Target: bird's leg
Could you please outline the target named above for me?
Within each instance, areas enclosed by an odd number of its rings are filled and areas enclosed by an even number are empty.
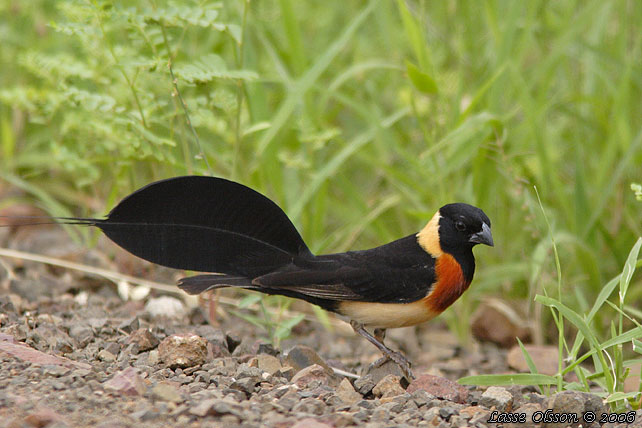
[[[373,332],[373,335],[376,340],[382,344],[384,344],[384,341],[386,333],[386,329],[379,328],[375,328]],[[372,364],[373,367],[380,367],[384,364],[391,359],[389,356],[384,353],[384,356],[380,358],[373,363]]]
[[[352,320],[350,324],[355,332],[362,336],[379,349],[383,353],[384,358],[375,362],[375,365],[381,365],[388,359],[394,361],[400,368],[408,380],[411,380],[415,378],[410,368],[410,363],[406,357],[399,352],[390,349],[383,344],[383,339],[385,336],[385,329],[375,329],[374,336],[367,331],[362,324],[360,324]]]

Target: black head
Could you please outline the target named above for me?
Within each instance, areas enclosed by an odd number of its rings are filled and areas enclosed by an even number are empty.
[[[463,250],[470,249],[477,244],[485,244],[490,246],[494,245],[490,227],[491,223],[487,215],[480,209],[474,206],[463,203],[454,203],[443,206],[439,211],[440,216],[439,225],[439,236],[440,244],[443,250],[452,254],[460,252]]]

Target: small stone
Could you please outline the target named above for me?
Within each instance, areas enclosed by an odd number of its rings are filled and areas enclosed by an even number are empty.
[[[356,426],[357,422],[355,418],[349,413],[343,411],[339,411],[329,415],[329,420],[335,428],[345,428],[351,426]]]
[[[252,367],[244,363],[239,365],[236,371],[235,376],[237,378],[254,378],[258,382],[260,382],[262,378],[262,374],[261,370],[256,367]]]
[[[14,296],[21,300],[20,296],[14,295],[2,295],[4,296],[0,296],[0,313],[6,314],[10,313],[14,313],[14,314],[18,312],[14,303],[11,296]]]
[[[530,336],[530,331],[528,327],[524,322],[525,317],[517,313],[516,309],[518,305],[508,304],[504,301],[497,299],[493,299],[481,303],[473,315],[471,323],[473,335],[481,341],[489,341],[502,347],[507,348],[516,344],[516,337],[525,342]]]
[[[516,423],[508,423],[503,426],[506,428],[534,428],[542,425],[539,423],[534,423],[532,418],[534,413],[542,411],[542,407],[535,403],[527,403],[517,408],[514,412],[516,414],[524,414],[525,418],[525,423],[514,422]]]
[[[149,313],[153,317],[182,318],[186,313],[183,303],[179,300],[175,298],[167,296],[161,296],[161,297],[149,299],[149,300],[145,306],[145,311]]]
[[[85,363],[74,361],[64,357],[59,357],[39,351],[23,344],[12,343],[8,341],[0,341],[0,354],[3,353],[11,355],[14,358],[40,365],[60,365],[68,367],[87,369],[91,368],[91,366]]]
[[[391,412],[387,409],[382,407],[380,407],[373,410],[371,417],[371,421],[374,422],[380,422],[384,423],[389,422],[391,418],[390,413]]]
[[[372,391],[376,384],[373,379],[371,375],[365,375],[355,380],[354,384],[355,390],[361,394],[362,396],[366,396],[368,394]]]
[[[331,383],[338,383],[334,378],[323,366],[316,364],[304,368],[295,374],[291,381],[294,384],[301,388],[307,388],[312,382],[317,381],[321,385],[327,385]]]
[[[172,368],[183,368],[201,365],[206,362],[207,354],[207,341],[199,336],[192,334],[182,334],[180,335],[173,335],[169,336],[162,341],[158,348],[160,358],[167,367]]]
[[[241,342],[241,338],[237,335],[233,333],[229,332],[226,335],[227,348],[231,354],[235,349]]]
[[[32,413],[31,413],[24,418],[25,426],[34,427],[50,427],[58,423],[64,423],[63,417],[52,409],[44,407],[41,407]],[[13,426],[11,423],[7,426]]]
[[[98,331],[107,325],[107,318],[91,318],[87,319],[87,322],[91,328],[97,331]]]
[[[160,362],[160,358],[158,350],[153,350],[151,351],[150,351],[148,356],[147,359],[147,365],[152,366],[152,367],[156,365]]]
[[[558,359],[559,351],[556,346],[542,345],[530,345],[523,345],[534,363],[538,372],[544,374],[552,376],[556,374],[558,370]],[[529,372],[529,368],[522,351],[520,347],[517,345],[510,349],[506,357],[507,362],[509,366],[519,372]]]
[[[375,383],[376,384],[388,375],[392,375],[404,378],[405,376],[398,364],[391,360],[388,360],[377,366],[373,365],[369,365],[365,370],[364,375],[370,375]]]
[[[476,406],[470,406],[463,408],[459,411],[460,416],[467,420],[479,420],[489,414],[488,410],[485,409],[479,406],[475,405]]]
[[[363,399],[356,403],[356,405],[357,407],[366,409],[371,410],[375,408],[376,406],[376,404],[372,401],[374,400],[367,400]]]
[[[118,328],[128,334],[140,328],[140,322],[137,316],[129,319],[125,320],[118,325]]]
[[[160,382],[154,386],[151,391],[154,398],[158,400],[176,403],[182,402],[183,400],[177,387],[173,383],[167,382]]]
[[[140,328],[132,332],[127,340],[126,344],[137,344],[139,352],[144,352],[156,348],[160,343],[158,338],[147,328]]]
[[[80,348],[83,348],[93,339],[94,335],[92,328],[87,325],[81,324],[74,324],[69,330],[69,336],[74,339]]]
[[[357,402],[362,399],[362,395],[356,392],[353,386],[348,379],[344,378],[340,383],[336,390],[336,395],[340,398],[343,403],[349,404],[353,404]]]
[[[130,396],[137,396],[142,395],[145,391],[145,384],[142,378],[138,374],[137,369],[130,367],[115,374],[111,379],[104,383],[104,389]]]
[[[146,422],[151,420],[157,417],[157,411],[155,411],[152,407],[148,407],[131,413],[131,417],[141,422]]]
[[[600,397],[596,395],[590,393],[584,392],[579,392],[584,398],[585,404],[584,408],[584,412],[592,412],[596,414],[598,421],[602,416],[602,414],[608,412],[608,407]]]
[[[285,378],[286,380],[291,381],[293,377],[296,373],[294,368],[289,366],[285,366],[287,367],[283,367],[276,372],[275,375],[279,377]]]
[[[412,394],[416,391],[421,389],[438,398],[449,400],[464,404],[468,395],[468,391],[465,387],[447,379],[437,376],[427,374],[423,374],[411,382],[407,389],[408,393]]]
[[[114,355],[110,352],[104,349],[97,354],[97,359],[108,363],[115,361],[116,357],[115,355]]]
[[[318,421],[312,418],[306,418],[300,420],[291,427],[294,428],[332,428],[332,425],[329,425],[325,423]]]
[[[112,354],[114,355],[118,355],[121,351],[121,347],[119,343],[113,342],[107,342],[104,348],[106,350]]]
[[[420,389],[418,389],[411,394],[411,397],[415,404],[419,407],[425,406],[429,402],[435,398],[436,397],[431,394],[430,395],[427,391]]]
[[[424,420],[428,422],[430,426],[436,427],[442,425],[440,425],[442,421],[441,417],[439,414],[439,410],[441,410],[437,407],[433,407],[428,409],[423,413],[422,418]]]
[[[80,378],[80,379],[84,378],[88,376],[92,373],[92,371],[88,369],[75,369],[77,370],[73,370],[71,374],[74,378]]]
[[[231,390],[232,389],[238,390],[245,393],[249,397],[255,390],[256,386],[260,381],[253,377],[246,377],[244,378],[235,380],[230,386]]]
[[[258,347],[258,354],[267,354],[275,357],[278,356],[279,352],[272,344],[268,343],[260,343]]]
[[[56,341],[54,348],[57,351],[62,353],[63,354],[68,354],[72,353],[74,349],[71,343],[68,341],[62,338],[58,338]]]
[[[439,408],[439,416],[446,421],[450,421],[451,417],[458,414],[458,410],[452,407],[447,406],[445,407]]]
[[[47,366],[43,366],[44,372],[44,374],[53,376],[54,377],[59,377],[63,376],[67,374],[71,371],[71,369],[67,367],[55,365],[45,365]]]
[[[258,348],[261,342],[258,340],[251,337],[244,337],[238,347],[237,345],[232,353],[232,356],[237,357],[242,357],[250,355],[256,355],[258,352]]]
[[[238,403],[224,399],[219,399],[215,398],[213,399],[208,399],[201,402],[194,407],[190,408],[189,413],[199,417],[210,416],[219,416],[229,414],[242,418],[242,410]]]
[[[395,375],[389,374],[379,381],[373,389],[372,392],[375,397],[384,398],[392,397],[400,395],[405,393],[405,390],[402,388],[400,383],[401,379],[400,377]]]
[[[213,358],[229,357],[231,354],[228,348],[227,338],[225,334],[221,329],[213,327],[212,325],[207,324],[205,325],[201,325],[196,328],[195,333],[208,341],[208,352],[210,352]]]
[[[318,415],[323,415],[326,406],[324,402],[318,399],[314,398],[306,398],[296,403],[292,410],[293,413],[300,413]]]
[[[278,399],[277,403],[287,411],[289,412],[299,400],[300,398],[295,391],[287,391],[285,395]]]
[[[301,345],[297,345],[290,350],[285,360],[285,365],[288,365],[294,368],[296,373],[306,367],[316,364],[321,366],[329,372],[333,372],[327,364],[312,348]]]
[[[480,404],[488,408],[495,407],[498,411],[503,412],[509,412],[512,410],[513,400],[513,396],[505,388],[499,387],[491,386],[482,394]]]
[[[256,358],[256,362],[257,366],[260,370],[269,374],[273,375],[282,369],[280,361],[274,356],[267,354],[259,354]]]
[[[574,391],[562,391],[549,398],[548,408],[552,409],[553,412],[559,414],[565,413],[566,414],[571,414],[582,415],[585,411],[586,398],[582,393]],[[551,428],[560,428],[569,424],[563,423],[550,423],[545,426]]]

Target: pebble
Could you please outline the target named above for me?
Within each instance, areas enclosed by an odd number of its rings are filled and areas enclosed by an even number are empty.
[[[106,390],[130,396],[138,396],[143,394],[146,388],[142,379],[135,368],[131,367],[115,374],[111,379],[104,383],[104,387]]]
[[[545,409],[594,411],[598,414],[606,409],[600,398],[591,394],[570,392],[544,397],[524,387],[490,388],[467,388],[437,376],[421,375],[409,385],[404,383],[395,363],[366,368],[362,377],[355,379],[336,376],[322,356],[332,355],[332,365],[354,374],[372,351],[365,343],[363,351],[351,356],[352,338],[339,337],[341,352],[324,342],[331,333],[299,334],[291,341],[283,341],[290,350],[286,356],[260,338],[260,332],[236,325],[233,334],[218,326],[185,324],[187,320],[155,319],[149,329],[151,316],[142,312],[137,317],[118,300],[91,293],[85,308],[71,301],[67,306],[55,302],[40,305],[33,316],[10,315],[0,321],[0,420],[4,415],[2,408],[16,413],[9,426],[29,426],[24,417],[37,413],[41,402],[51,406],[63,418],[46,424],[47,428],[79,427],[78,421],[100,428],[191,426],[338,428],[360,426],[375,428],[402,427],[457,428],[486,426],[491,409],[531,414]],[[483,344],[471,355],[446,343],[438,353],[443,360],[432,365],[431,374],[444,373],[452,379],[471,366],[480,371],[506,367],[506,352]],[[181,358],[191,355],[175,343],[185,338],[200,344],[196,348],[197,360],[184,364],[170,364],[166,346]],[[28,335],[40,351],[18,343]],[[49,315],[45,309],[60,304],[62,309]],[[55,355],[68,347],[72,348],[65,359]],[[427,362],[413,358],[422,367]],[[23,302],[28,311],[31,302]],[[73,318],[64,315],[73,310]]]
[[[78,347],[83,348],[94,338],[94,334],[92,329],[90,326],[82,324],[76,324],[71,326],[69,330],[69,336],[76,341]]]
[[[373,389],[372,392],[375,397],[381,398],[385,398],[397,396],[405,393],[405,390],[401,386],[400,382],[402,377],[391,374],[387,375],[378,382]]]
[[[336,378],[325,368],[317,364],[313,364],[302,369],[293,376],[291,382],[301,388],[311,388],[315,386],[324,385],[331,383],[338,383]]]
[[[149,299],[144,309],[148,313],[153,317],[164,317],[176,319],[184,317],[186,315],[186,311],[182,302],[174,297],[162,296],[161,297]]]
[[[530,336],[530,331],[529,326],[522,320],[526,319],[523,313],[518,313],[519,305],[511,305],[499,299],[488,299],[480,304],[472,317],[471,323],[473,335],[480,341],[489,341],[505,348],[511,347],[517,343],[516,338],[518,338],[525,343]]]
[[[173,368],[183,368],[201,365],[206,362],[207,354],[207,341],[199,336],[192,334],[183,334],[179,335],[173,335],[169,336],[162,341],[158,347],[160,360],[164,363],[166,367]]]
[[[293,367],[296,372],[298,372],[307,367],[315,364],[324,368],[329,373],[333,371],[328,365],[312,348],[298,344],[289,351],[284,362],[288,366]]]
[[[153,397],[158,400],[176,403],[182,402],[183,400],[179,391],[177,387],[173,383],[169,382],[160,382],[153,387],[152,386],[151,392]]]
[[[118,326],[118,328],[126,333],[131,333],[136,330],[139,329],[140,325],[140,321],[139,321],[138,317],[132,317],[134,318],[127,319],[121,322]]]
[[[481,405],[489,408],[494,407],[498,410],[502,412],[509,412],[512,410],[513,398],[512,394],[504,388],[500,387],[491,386],[482,394],[480,402]]]
[[[319,421],[315,419],[311,418],[304,418],[299,421],[293,425],[292,424],[292,428],[331,428],[334,426]]]
[[[282,369],[282,366],[278,358],[272,355],[263,353],[258,355],[251,361],[250,365],[257,367],[262,371],[270,375],[274,375]]]
[[[407,389],[410,394],[418,390],[423,390],[436,397],[460,403],[464,403],[468,395],[468,390],[463,386],[442,377],[426,374],[421,375],[411,382]]]
[[[558,360],[559,350],[557,346],[533,345],[528,344],[524,346],[540,374],[555,375],[558,370]],[[517,344],[509,350],[506,358],[507,364],[512,368],[519,372],[530,372],[522,350]]]
[[[136,344],[138,352],[142,352],[151,350],[157,347],[160,342],[158,338],[152,333],[150,329],[146,328],[140,328],[132,331],[129,337],[126,342],[128,344]]]
[[[108,363],[112,362],[116,360],[116,356],[114,355],[110,352],[105,349],[102,349],[97,355],[97,359]]]
[[[396,376],[400,378],[404,378],[404,382],[406,382],[404,376],[405,376],[398,364],[391,360],[387,360],[382,364],[377,366],[373,365],[369,365],[366,369],[363,375],[370,376],[375,384],[379,383],[382,379],[389,375]]]
[[[354,382],[354,386],[356,390],[363,396],[367,395],[372,391],[376,384],[373,379],[371,375],[364,375],[359,378]]]
[[[339,384],[336,390],[336,395],[343,403],[348,404],[353,404],[362,399],[362,395],[355,391],[353,386],[348,379],[344,378]]]

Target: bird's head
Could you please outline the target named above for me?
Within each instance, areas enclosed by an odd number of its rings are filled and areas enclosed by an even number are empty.
[[[491,223],[489,218],[480,208],[464,203],[455,203],[442,206],[430,221],[418,235],[418,243],[434,257],[438,257],[441,253],[446,252],[452,254],[468,251],[478,244],[494,245],[491,229]]]

